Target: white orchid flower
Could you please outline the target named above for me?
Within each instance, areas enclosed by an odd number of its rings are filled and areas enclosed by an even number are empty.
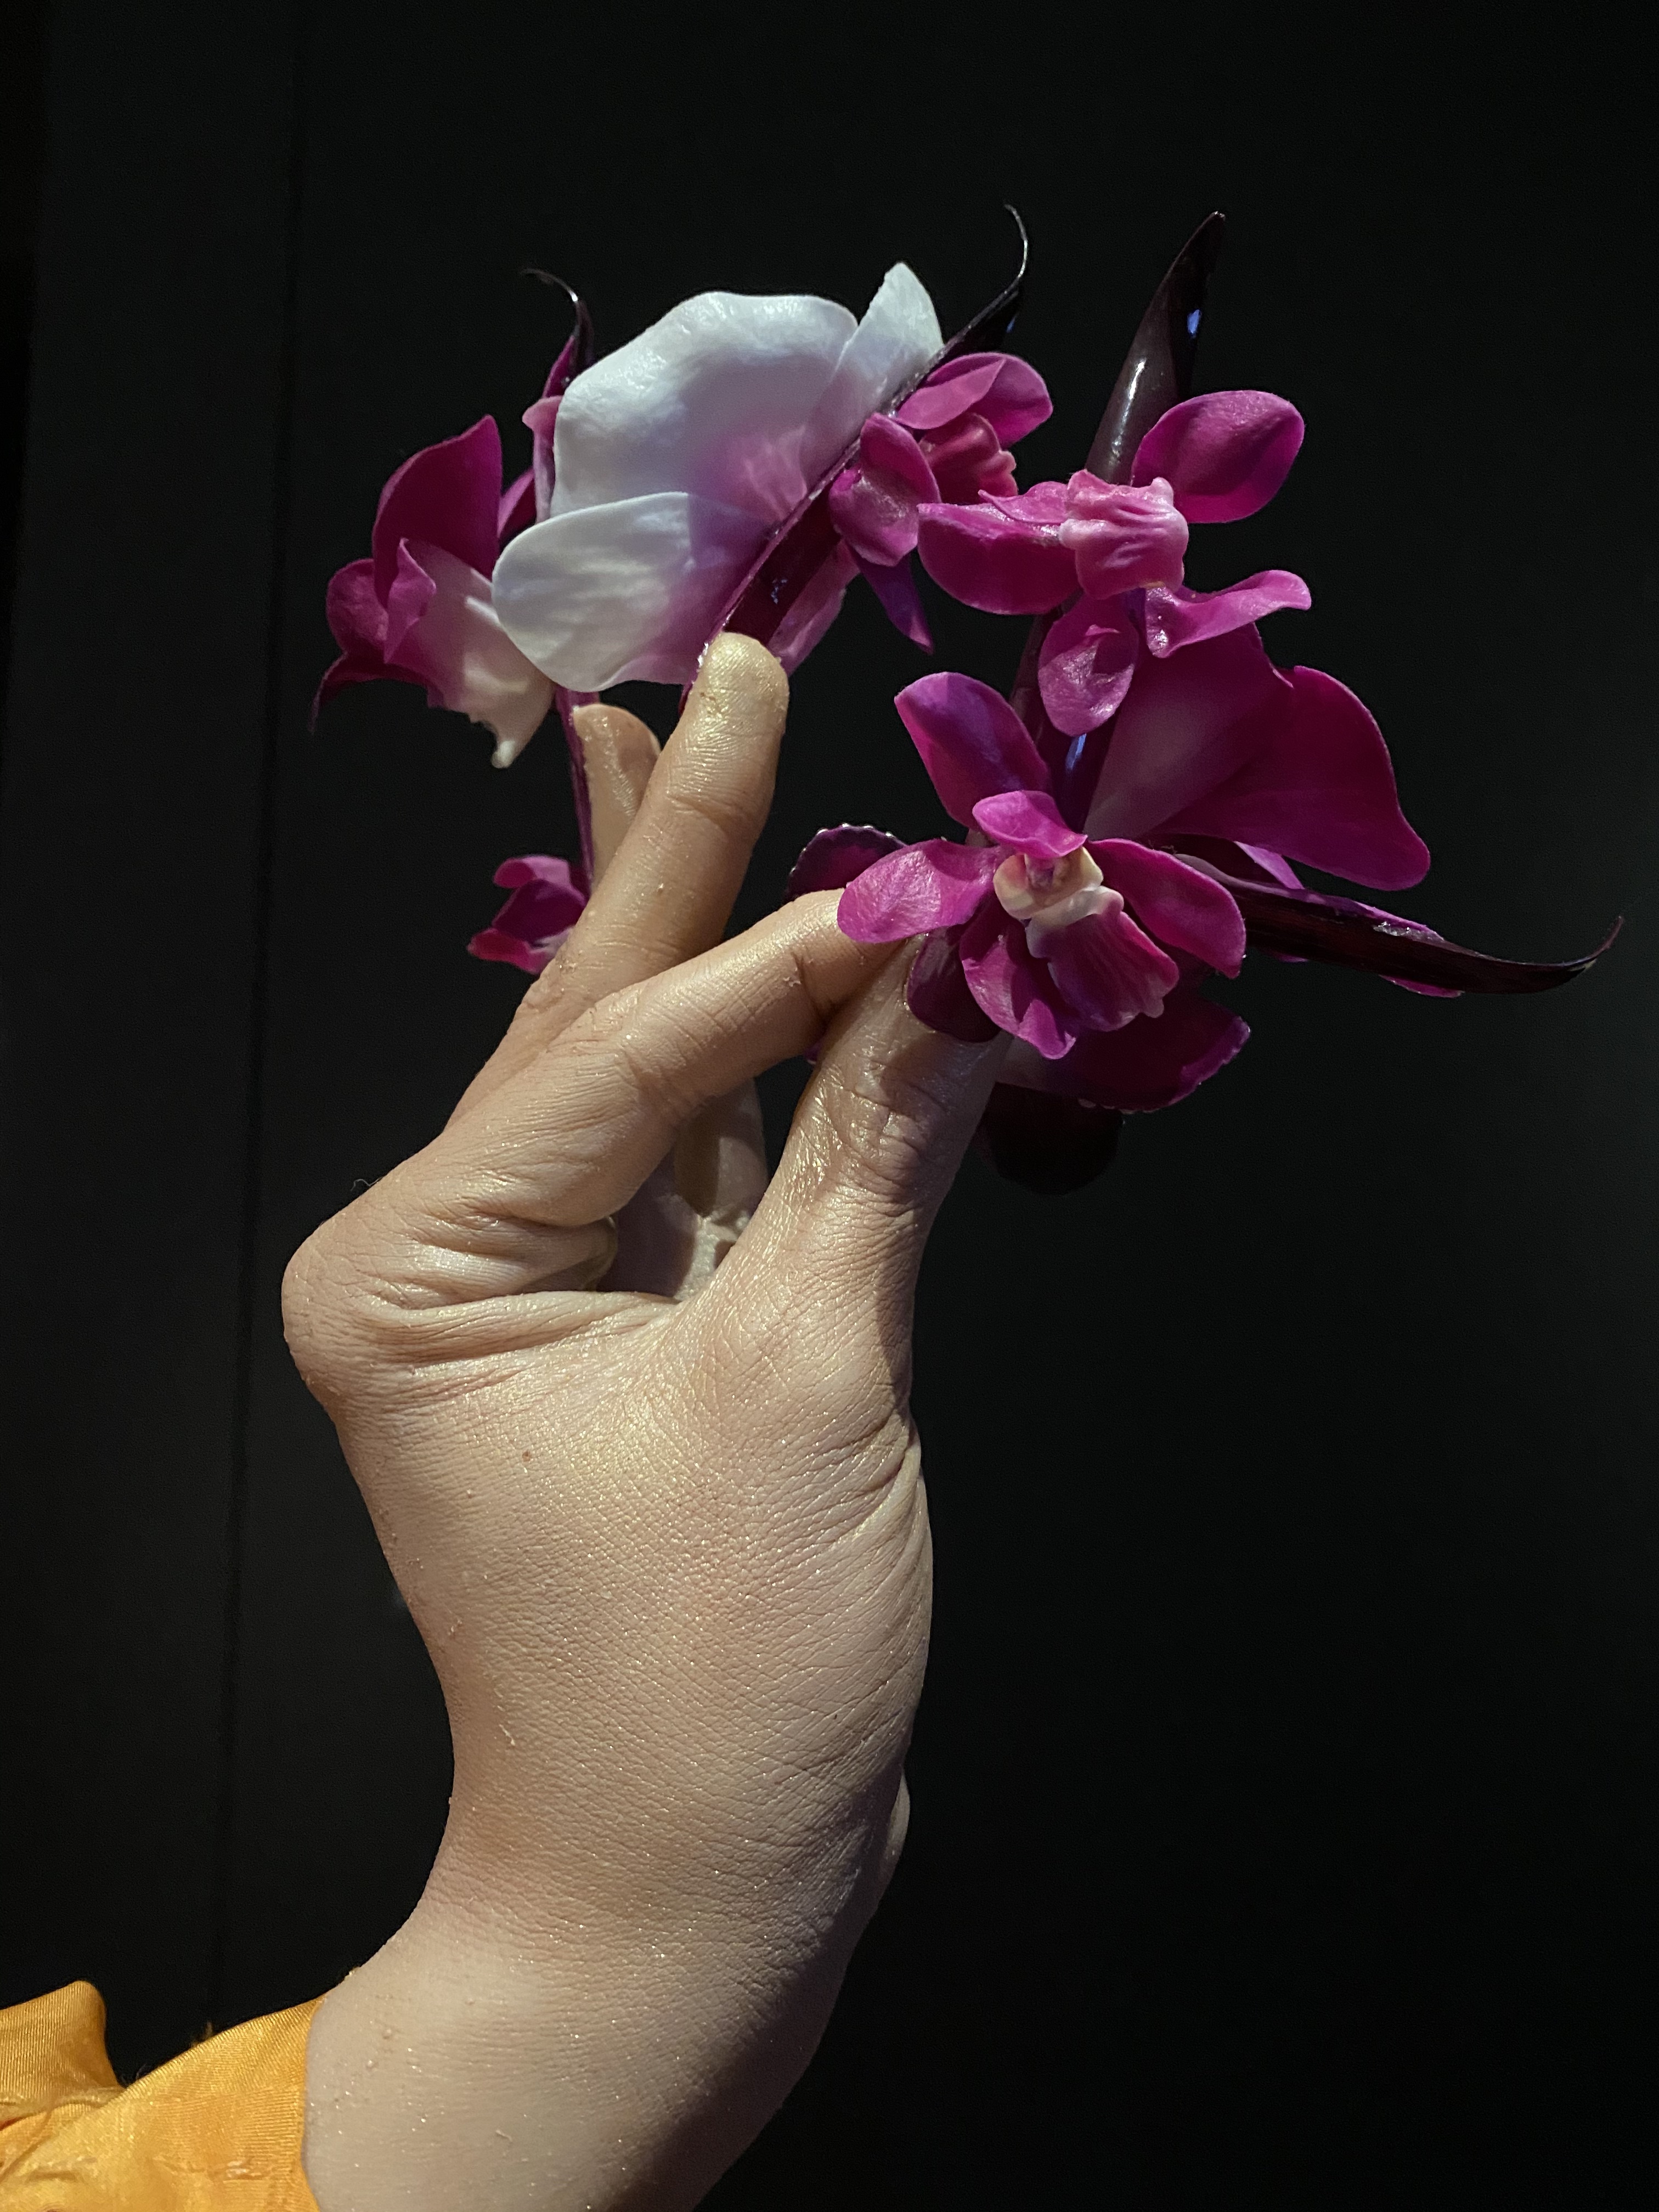
[[[492,577],[495,610],[507,635],[538,670],[568,690],[596,691],[631,678],[685,684],[728,598],[774,531],[856,437],[866,418],[897,397],[941,350],[943,339],[930,296],[902,263],[890,270],[861,321],[835,302],[805,295],[750,296],[713,291],[695,296],[574,380],[562,398],[554,430],[554,486],[548,517],[524,530],[504,548]],[[791,659],[799,659],[833,617],[850,558],[796,616]]]

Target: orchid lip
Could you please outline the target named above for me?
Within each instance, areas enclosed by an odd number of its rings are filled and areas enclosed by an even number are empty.
[[[1121,895],[1104,884],[1100,867],[1086,850],[1079,848],[1054,861],[1045,861],[1019,852],[1012,853],[1000,863],[993,878],[993,890],[1005,911],[1024,927],[1028,949],[1034,958],[1044,958],[1044,947],[1063,930],[1097,915],[1109,919],[1124,908]]]

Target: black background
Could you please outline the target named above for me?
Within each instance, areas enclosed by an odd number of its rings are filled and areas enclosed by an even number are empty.
[[[527,261],[579,283],[613,344],[697,288],[817,290],[860,308],[891,259],[909,259],[953,325],[1003,281],[1016,200],[1035,242],[1020,345],[1048,377],[1057,410],[1020,453],[1025,480],[1077,465],[1146,296],[1186,232],[1213,204],[1231,222],[1198,380],[1283,391],[1309,418],[1304,456],[1274,506],[1199,549],[1199,584],[1277,564],[1308,575],[1316,609],[1269,625],[1270,650],[1333,670],[1376,711],[1437,868],[1410,910],[1489,951],[1561,957],[1629,917],[1601,970],[1548,1000],[1429,1002],[1342,972],[1253,961],[1232,994],[1257,1031],[1242,1059],[1183,1108],[1130,1123],[1112,1176],[1074,1200],[1033,1200],[970,1163],[938,1233],[921,1291],[917,1368],[939,1553],[936,1642],[912,1760],[912,1841],[814,2069],[712,2202],[721,2207],[1104,2202],[1152,2207],[1633,2205],[1650,2201],[1659,1825],[1659,1525],[1652,1402],[1656,973],[1650,235],[1640,66],[1613,15],[1581,8],[1522,34],[1486,9],[1401,24],[1180,12],[580,14],[522,4],[263,8],[65,0],[52,35],[36,264],[27,10],[10,82],[6,258],[12,328],[35,298],[27,455],[3,793],[6,1527],[3,2002],[86,1974],[106,1992],[118,2065],[152,2065],[202,2030],[318,1993],[379,1944],[416,1898],[444,1813],[448,1749],[436,1691],[324,1421],[287,1365],[275,1302],[282,1261],[312,1224],[429,1134],[508,1015],[517,980],[465,958],[505,854],[572,848],[560,748],[545,736],[504,776],[479,732],[391,684],[352,694],[307,732],[329,572],[364,550],[379,485],[406,453],[494,410],[509,438],[567,325]],[[860,595],[799,679],[780,798],[742,911],[770,904],[805,835],[848,813],[926,835],[939,818],[885,700],[924,665]],[[945,611],[941,659],[1006,681],[1021,627]]]

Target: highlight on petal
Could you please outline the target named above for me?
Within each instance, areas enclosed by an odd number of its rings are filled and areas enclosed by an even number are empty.
[[[1114,909],[1082,921],[1045,940],[1042,956],[1069,1006],[1076,1012],[1079,1029],[1115,1030],[1139,1016],[1158,1017],[1166,997],[1181,978],[1177,963],[1139,927],[1118,902]]]
[[[922,678],[898,694],[894,703],[948,812],[965,827],[973,826],[975,805],[999,792],[1048,789],[1048,774],[1030,738],[1006,701],[985,684],[956,672],[940,672]]]
[[[1076,590],[1075,562],[1054,534],[1010,517],[1006,509],[1015,502],[1007,500],[972,507],[928,504],[921,507],[918,549],[925,569],[947,592],[967,605],[995,614],[1034,614],[1058,606]]]
[[[882,943],[963,924],[977,913],[987,895],[1000,857],[994,849],[963,846],[944,840],[933,840],[902,848],[865,869],[844,890],[837,912],[838,926],[845,935],[859,942]]]
[[[561,514],[520,533],[501,553],[494,580],[495,604],[503,626],[526,655],[555,681],[574,690],[597,691],[630,678],[688,684],[719,609],[756,550],[756,527],[750,516],[682,492],[667,491]]]
[[[406,541],[399,547],[398,570],[388,597],[385,652],[388,665],[408,671],[426,684],[433,702],[490,728],[496,738],[495,764],[507,766],[536,732],[552,702],[553,685],[512,642],[495,616],[489,579],[437,545]]]
[[[1081,1029],[1045,963],[1033,958],[1026,945],[1024,930],[989,902],[963,930],[958,946],[964,980],[977,1005],[996,1026],[1030,1044],[1044,1060],[1057,1060],[1071,1048]]]
[[[837,532],[862,561],[886,568],[903,561],[916,546],[919,505],[939,499],[939,487],[915,440],[890,417],[875,414],[866,422],[860,434],[858,460],[837,477],[829,495],[830,511]]]
[[[382,489],[372,535],[374,588],[384,605],[398,574],[398,546],[406,538],[436,544],[488,578],[496,562],[502,459],[499,434],[493,418],[486,416],[461,435],[416,453],[396,471]]]
[[[842,824],[819,830],[809,842],[793,867],[784,891],[786,902],[822,890],[843,889],[877,860],[902,849],[904,842],[896,836],[872,825]]]
[[[1075,558],[1079,581],[1088,595],[1100,599],[1133,589],[1181,583],[1188,537],[1187,520],[1175,505],[1168,482],[1161,477],[1141,488],[1106,483],[1085,470],[1073,474],[1066,489],[1066,515],[1059,537]]]
[[[977,803],[972,812],[975,826],[1000,842],[1044,861],[1055,860],[1079,848],[1085,842],[1083,833],[1066,824],[1052,799],[1045,791],[1022,789],[998,793]]]
[[[1053,404],[1042,379],[1030,364],[1014,356],[999,353],[963,354],[935,372],[897,410],[897,419],[915,432],[935,431],[972,410],[985,418],[1002,443],[1015,443],[1050,416]]]
[[[1043,707],[1054,727],[1065,736],[1079,738],[1106,721],[1117,710],[1129,692],[1140,651],[1139,635],[1120,600],[1084,598],[1051,625],[1038,653],[1038,684]]]
[[[552,520],[611,503],[678,491],[743,512],[769,527],[792,511],[807,488],[802,454],[804,428],[829,387],[857,326],[848,310],[833,302],[803,295],[752,296],[708,291],[680,303],[654,325],[575,378],[562,397],[555,428]],[[866,402],[848,424],[846,443],[871,407]]]
[[[1304,441],[1304,423],[1296,408],[1271,392],[1243,390],[1209,393],[1182,401],[1167,410],[1146,434],[1134,458],[1132,482],[1139,487],[1161,476],[1171,483],[1176,505],[1190,522],[1206,523],[1239,520],[1262,508],[1279,489]]]
[[[1245,952],[1245,926],[1232,896],[1210,876],[1171,855],[1129,841],[1107,840],[1091,842],[1088,848],[1107,884],[1121,892],[1141,925],[1163,945],[1189,953],[1227,975],[1237,975]]]
[[[1271,570],[1259,573],[1217,592],[1198,592],[1180,586],[1147,590],[1144,614],[1146,640],[1150,651],[1159,659],[1185,647],[1259,621],[1280,610],[1308,611],[1312,597],[1304,580],[1290,572]]]

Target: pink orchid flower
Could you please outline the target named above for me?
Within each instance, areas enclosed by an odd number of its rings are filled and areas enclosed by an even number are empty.
[[[975,507],[982,495],[1012,495],[1018,490],[1013,455],[1006,449],[1048,417],[1053,406],[1043,380],[1027,363],[1006,353],[967,353],[945,363],[890,414],[872,414],[862,428],[856,459],[836,478],[829,495],[833,525],[898,629],[925,649],[932,647],[910,565],[923,508],[942,502]]]
[[[466,949],[476,957],[512,964],[533,975],[539,973],[556,954],[587,902],[586,872],[559,858],[532,854],[506,860],[495,872],[494,882],[512,893],[489,927],[475,934]]]
[[[486,416],[459,436],[416,453],[395,472],[381,493],[371,539],[372,556],[342,568],[330,581],[326,604],[328,623],[342,651],[319,685],[312,714],[349,684],[384,678],[422,684],[432,705],[457,711],[492,730],[497,765],[507,765],[535,733],[553,701],[555,687],[507,635],[494,605],[492,580],[502,538],[523,521],[528,487],[524,477],[503,493],[501,439],[493,418]]]
[[[989,687],[957,674],[927,677],[900,695],[896,706],[948,811],[975,835],[966,846],[937,839],[902,848],[864,868],[842,893],[841,927],[863,942],[945,932],[915,965],[910,1001],[921,1019],[966,1034],[986,1034],[963,1002],[1065,1073],[1057,1082],[1029,1068],[1023,1079],[1110,1105],[1173,1103],[1238,1048],[1243,1026],[1197,997],[1195,983],[1206,970],[1236,975],[1245,950],[1245,923],[1222,874],[1294,881],[1282,854],[1383,887],[1416,882],[1429,855],[1401,813],[1387,750],[1368,713],[1340,684],[1313,670],[1276,670],[1252,629],[1230,632],[1148,668],[1123,707],[1094,787],[1085,795],[1056,775],[1014,709]],[[1176,1023],[1168,1043],[1151,1036],[1168,1006]],[[1101,1041],[1122,1033],[1126,1043],[1103,1053]]]
[[[923,565],[944,588],[969,605],[997,613],[1055,614],[1039,647],[1037,681],[1048,720],[1060,734],[1077,738],[1101,726],[1123,705],[1139,665],[1254,623],[1271,612],[1312,605],[1305,582],[1286,571],[1266,570],[1218,592],[1193,592],[1182,581],[1190,524],[1239,520],[1264,507],[1279,490],[1303,442],[1303,420],[1291,404],[1270,393],[1237,390],[1192,398],[1167,410],[1140,441],[1128,483],[1109,483],[1083,469],[1064,483],[1045,481],[1020,495],[988,490],[975,507],[925,502],[920,509],[919,548]]]

